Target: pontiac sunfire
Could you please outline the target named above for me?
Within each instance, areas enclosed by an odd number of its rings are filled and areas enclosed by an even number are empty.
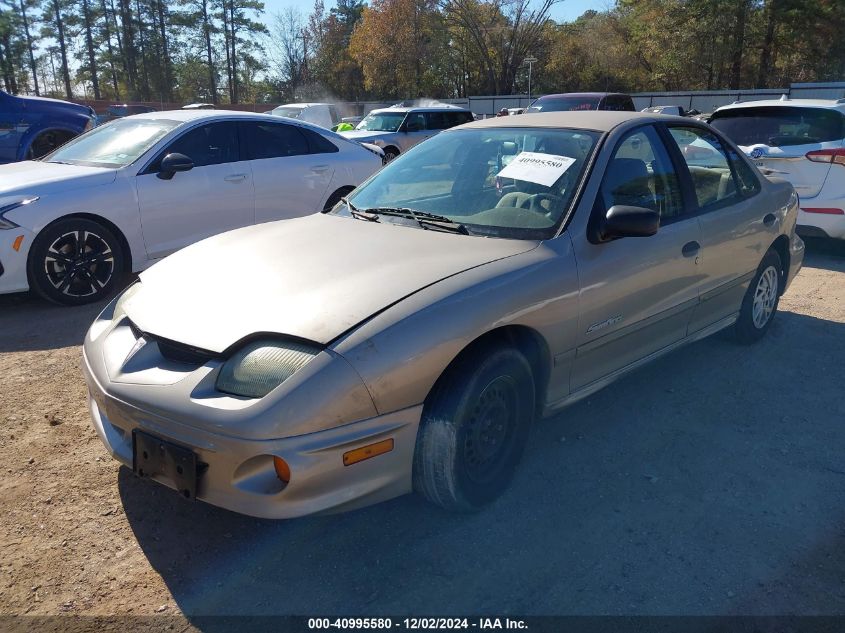
[[[476,122],[448,130],[396,159],[326,213],[239,229],[191,245],[150,268],[97,318],[84,340],[84,363],[94,427],[110,452],[123,464],[190,497],[254,516],[282,518],[358,507],[415,490],[433,502],[454,510],[475,510],[499,496],[513,477],[533,421],[595,391],[626,372],[681,345],[730,327],[741,343],[761,339],[773,321],[779,298],[801,267],[804,245],[795,232],[798,199],[790,184],[764,178],[735,146],[705,124],[684,118],[624,112],[541,114]]]

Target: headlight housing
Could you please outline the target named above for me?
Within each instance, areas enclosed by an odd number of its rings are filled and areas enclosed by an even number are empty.
[[[27,196],[0,205],[0,230],[12,229],[18,227],[18,225],[11,221],[5,218],[5,214],[15,209],[32,203],[38,200],[38,196]]]
[[[125,303],[141,289],[141,282],[135,282],[123,291],[115,303],[112,315],[112,321],[116,321],[122,318],[125,314]]]
[[[232,355],[221,368],[216,381],[216,387],[218,391],[251,398],[262,398],[310,362],[322,349],[312,344],[292,341],[260,339],[249,343]]]

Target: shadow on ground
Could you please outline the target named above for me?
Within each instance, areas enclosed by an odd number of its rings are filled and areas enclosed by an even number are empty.
[[[840,272],[845,272],[845,240],[838,240],[815,238],[804,238],[806,248],[805,255],[805,265],[817,268],[823,268]]]
[[[517,479],[498,502],[476,515],[449,515],[411,495],[348,514],[274,522],[236,515],[201,503],[186,502],[166,488],[136,478],[122,468],[118,484],[126,515],[146,556],[165,581],[179,607],[187,616],[296,614],[300,615],[595,614],[829,614],[845,612],[845,472],[842,386],[845,325],[783,311],[762,343],[746,348],[719,337],[693,344],[635,373],[537,426]],[[199,618],[196,626],[213,629]]]
[[[34,293],[17,293],[0,296],[0,352],[38,351],[62,348],[82,344],[85,334],[93,321],[110,299],[86,305],[70,307],[54,304],[39,297]],[[129,276],[122,282],[124,288],[137,277]]]

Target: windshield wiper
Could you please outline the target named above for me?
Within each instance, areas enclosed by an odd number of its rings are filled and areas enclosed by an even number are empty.
[[[381,215],[407,218],[415,220],[422,228],[426,229],[431,228],[468,235],[471,234],[466,226],[447,217],[405,207],[374,207],[363,210],[367,213]]]
[[[342,197],[341,201],[346,205],[349,210],[350,214],[353,218],[365,220],[373,222],[379,222],[378,215],[370,212],[367,210],[361,211],[350,202],[346,197]]]

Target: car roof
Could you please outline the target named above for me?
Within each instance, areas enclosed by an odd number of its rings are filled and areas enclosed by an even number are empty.
[[[630,121],[642,123],[675,121],[690,124],[690,119],[677,116],[625,111],[566,111],[528,114],[511,117],[501,117],[491,118],[464,124],[453,129],[484,128],[561,128],[591,130],[606,132]]]
[[[538,98],[538,100],[545,99],[549,99],[566,97],[583,98],[600,98],[608,96],[621,96],[628,97],[631,96],[623,93],[601,92],[573,92],[569,93],[561,93],[544,95]]]
[[[132,115],[132,118],[153,119],[163,119],[187,122],[202,119],[234,118],[256,119],[278,121],[280,117],[267,114],[241,111],[227,110],[191,109],[180,109],[178,110],[173,110],[150,112]]]
[[[783,98],[779,99],[740,102],[727,105],[721,107],[716,110],[717,112],[727,110],[757,107],[792,107],[825,108],[834,109],[839,111],[845,113],[845,100],[819,99],[786,99]]]
[[[391,106],[386,108],[372,109],[371,113],[394,112],[402,113],[415,112],[441,112],[445,111],[454,112],[471,112],[468,109],[452,105],[446,105],[442,106]]]
[[[329,106],[333,104],[318,102],[302,102],[300,103],[290,103],[282,104],[275,107],[297,107],[302,108],[316,106]]]

